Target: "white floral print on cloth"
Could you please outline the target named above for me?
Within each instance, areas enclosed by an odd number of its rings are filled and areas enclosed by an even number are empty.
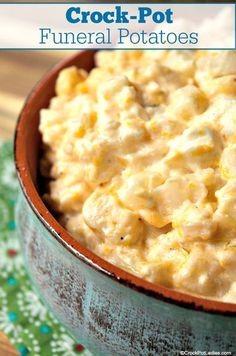
[[[73,339],[44,306],[34,292],[25,270],[22,256],[20,251],[18,238],[15,231],[14,208],[18,185],[15,172],[13,160],[12,145],[11,143],[0,144],[0,330],[7,334],[11,341],[15,346],[21,356],[61,356],[76,356],[78,355],[89,356],[93,355],[80,344]]]

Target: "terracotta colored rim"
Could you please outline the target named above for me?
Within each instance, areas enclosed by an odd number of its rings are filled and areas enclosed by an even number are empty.
[[[39,91],[46,90],[46,84],[55,74],[59,72],[61,68],[68,66],[73,59],[78,58],[80,54],[76,54],[60,63],[49,72],[35,87],[26,101],[18,120],[15,137],[15,160],[18,177],[21,187],[30,207],[37,217],[39,221],[43,224],[55,239],[70,253],[99,272],[128,287],[153,298],[190,309],[213,313],[222,314],[230,316],[236,316],[236,304],[210,300],[169,289],[160,285],[156,285],[137,277],[113,265],[99,257],[83,246],[77,241],[62,227],[48,210],[41,199],[34,184],[31,176],[29,170],[24,133],[27,127],[28,119],[28,113],[32,104],[37,99]]]

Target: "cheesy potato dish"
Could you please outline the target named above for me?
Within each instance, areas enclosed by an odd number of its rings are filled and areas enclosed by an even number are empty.
[[[40,129],[44,145],[44,154],[41,164],[42,174],[50,181],[45,200],[58,215],[61,223],[79,242],[109,262],[151,282],[193,294],[226,301],[236,302],[236,51],[187,51],[180,50],[150,51],[97,51],[96,66],[90,73],[72,66],[61,71],[56,84],[56,95],[51,101],[49,108],[41,111]]]

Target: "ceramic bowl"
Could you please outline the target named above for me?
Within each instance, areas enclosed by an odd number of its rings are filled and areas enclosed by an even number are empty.
[[[38,130],[40,109],[48,106],[50,98],[54,95],[55,81],[60,70],[65,67],[73,65],[89,70],[94,66],[94,51],[85,51],[75,55],[56,66],[36,87],[27,99],[18,121],[15,139],[15,159],[20,185],[20,192],[16,211],[17,227],[23,250],[28,271],[35,287],[44,302],[62,324],[70,331],[72,335],[90,349],[96,355],[179,355],[181,351],[235,351],[236,309],[236,304],[218,302],[195,297],[144,281],[110,264],[82,246],[58,223],[43,203],[38,192],[38,161],[40,154],[41,138]]]

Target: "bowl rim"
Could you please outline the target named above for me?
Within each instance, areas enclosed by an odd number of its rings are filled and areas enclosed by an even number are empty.
[[[74,54],[61,61],[44,75],[42,79],[38,82],[26,99],[25,103],[20,113],[16,126],[14,144],[14,156],[17,175],[21,189],[27,201],[30,208],[36,216],[39,222],[42,223],[55,240],[61,244],[67,251],[86,264],[115,281],[120,283],[125,286],[155,299],[194,310],[211,313],[232,316],[236,316],[236,304],[206,298],[171,289],[158,284],[154,284],[130,273],[108,262],[91,251],[82,245],[67,232],[52,215],[40,197],[29,171],[24,133],[27,127],[28,120],[27,119],[30,108],[37,99],[41,92],[47,89],[47,85],[60,70],[73,64],[74,62],[79,61],[80,56],[91,50],[85,50]]]

